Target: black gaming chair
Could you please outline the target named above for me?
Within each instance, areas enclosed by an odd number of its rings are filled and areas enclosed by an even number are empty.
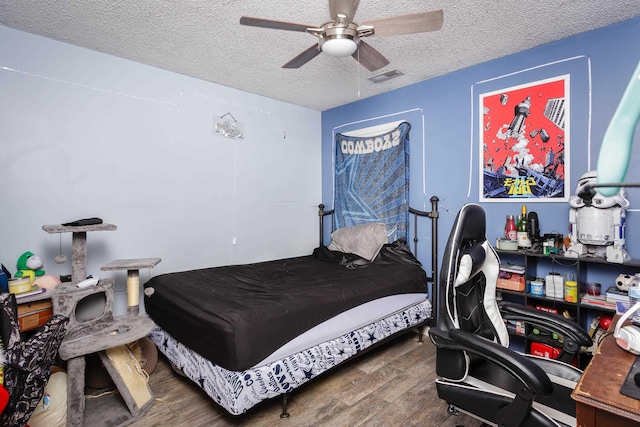
[[[481,205],[467,204],[458,213],[445,250],[438,293],[437,326],[430,328],[429,336],[437,348],[436,364],[438,396],[449,404],[448,413],[456,414],[460,411],[491,425],[506,426],[552,426],[575,425],[575,402],[569,397],[583,372],[563,361],[521,354],[509,349],[509,336],[503,319],[521,320],[531,325],[556,332],[565,339],[561,359],[570,361],[581,345],[591,345],[591,337],[575,323],[560,316],[517,304],[503,303],[499,306],[496,300],[496,284],[499,272],[499,258],[485,237],[485,213]]]

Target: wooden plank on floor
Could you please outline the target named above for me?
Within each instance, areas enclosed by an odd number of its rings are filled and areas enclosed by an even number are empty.
[[[393,425],[454,427],[458,425],[478,427],[481,423],[465,415],[451,416],[446,413],[447,404],[438,398],[435,387],[435,346],[426,338],[421,345],[416,342],[416,333],[407,336],[371,352],[340,367],[294,391],[289,402],[290,419],[280,420],[281,406],[281,397],[259,404],[244,415],[233,416],[217,405],[201,390],[189,380],[175,373],[164,356],[159,355],[158,366],[151,376],[149,384],[156,398],[152,406],[145,416],[131,425],[137,427],[171,426],[220,427],[240,426],[263,427],[333,426],[388,426]]]

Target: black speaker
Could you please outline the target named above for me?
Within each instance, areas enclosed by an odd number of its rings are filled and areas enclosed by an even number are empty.
[[[540,234],[539,221],[537,213],[532,211],[533,212],[529,212],[528,216],[528,220],[529,230],[528,229],[529,236],[531,240],[539,239],[540,238]]]

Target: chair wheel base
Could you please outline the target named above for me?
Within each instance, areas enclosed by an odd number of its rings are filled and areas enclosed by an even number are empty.
[[[449,404],[447,408],[447,412],[449,415],[453,415],[457,416],[459,413],[459,412],[455,407],[454,405],[450,404]]]

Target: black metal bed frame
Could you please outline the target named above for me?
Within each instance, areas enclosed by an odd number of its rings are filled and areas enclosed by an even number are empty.
[[[413,242],[414,246],[413,253],[417,259],[418,253],[418,217],[427,217],[432,220],[431,245],[431,276],[427,278],[427,282],[432,284],[431,293],[432,313],[432,317],[435,317],[437,301],[433,296],[437,295],[436,290],[438,282],[438,221],[439,215],[438,206],[439,198],[435,196],[430,197],[431,207],[431,211],[423,211],[409,207],[409,213],[413,214],[414,226],[414,235]],[[324,204],[318,205],[319,225],[319,245],[323,247],[324,241],[324,220],[325,216],[329,216],[334,214],[334,209],[326,210]]]
[[[431,205],[431,211],[422,211],[409,207],[409,213],[413,214],[414,224],[414,236],[413,241],[414,245],[413,254],[417,259],[418,241],[418,217],[429,217],[432,221],[432,233],[431,258],[432,264],[431,277],[427,277],[427,282],[432,284],[430,295],[432,307],[432,313],[431,318],[415,326],[419,329],[419,341],[422,342],[423,333],[424,327],[432,325],[435,319],[437,305],[437,301],[435,297],[437,294],[438,272],[438,220],[439,216],[438,207],[439,198],[436,196],[430,197]],[[319,245],[323,247],[324,241],[324,218],[334,214],[334,209],[326,210],[324,204],[318,205],[319,225]],[[343,363],[347,363],[360,356],[397,337],[402,334],[408,331],[404,330],[391,335],[359,353],[358,353]],[[289,418],[289,414],[287,410],[288,400],[293,390],[282,395],[282,412],[279,418]],[[315,379],[333,370],[331,369],[314,378]]]

